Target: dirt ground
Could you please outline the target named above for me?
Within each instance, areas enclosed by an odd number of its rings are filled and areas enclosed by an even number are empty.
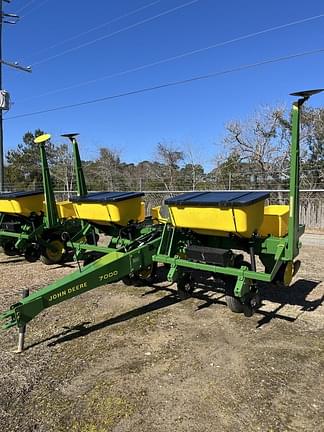
[[[324,246],[305,245],[301,252],[302,267],[293,285],[288,289],[271,288],[263,289],[263,306],[251,319],[233,313],[225,306],[223,293],[199,290],[193,298],[181,302],[174,296],[175,288],[162,282],[150,287],[127,287],[121,283],[102,287],[46,310],[27,326],[26,352],[16,355],[17,330],[0,332],[0,431],[5,432],[109,432],[176,432],[305,431],[324,432],[324,309],[322,304],[324,296]],[[0,302],[2,311],[18,300],[22,287],[37,289],[72,271],[72,267],[47,267],[39,263],[29,264],[20,259],[0,256]]]

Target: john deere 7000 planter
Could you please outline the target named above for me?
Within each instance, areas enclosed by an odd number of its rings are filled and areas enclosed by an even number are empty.
[[[128,277],[133,278],[149,272],[155,263],[165,263],[168,269],[168,281],[176,282],[179,298],[185,298],[194,290],[196,282],[203,275],[207,278],[213,277],[223,281],[228,306],[234,312],[242,312],[249,317],[260,304],[258,292],[258,282],[269,283],[277,281],[288,286],[299,266],[295,259],[299,253],[300,243],[299,239],[305,228],[299,224],[299,128],[301,107],[308,98],[321,90],[303,92],[292,94],[299,97],[292,107],[292,129],[289,206],[265,206],[268,193],[258,192],[191,192],[166,200],[169,210],[169,218],[161,223],[151,223],[147,220],[136,224],[136,236],[130,236],[129,241],[114,248],[101,248],[102,257],[58,281],[33,293],[12,306],[9,310],[0,315],[0,319],[5,321],[3,328],[19,326],[21,339],[26,324],[42,311],[47,308],[102,285],[112,283]],[[115,203],[119,212],[126,214],[132,209],[132,195]],[[264,272],[256,269],[256,256],[264,266]],[[129,223],[127,227],[131,232],[133,224]]]

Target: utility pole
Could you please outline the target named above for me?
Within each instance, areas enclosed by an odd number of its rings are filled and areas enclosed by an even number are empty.
[[[10,3],[12,0],[0,0],[0,91],[2,92],[3,88],[2,87],[3,78],[2,80],[2,65],[4,65],[27,72],[32,72],[30,67],[19,66],[18,62],[11,63],[3,60],[2,55],[2,36],[3,24],[16,24],[19,19],[19,15],[6,13],[3,10],[3,2]],[[0,192],[4,191],[4,159],[3,136],[3,110],[10,108],[2,105],[0,107]]]

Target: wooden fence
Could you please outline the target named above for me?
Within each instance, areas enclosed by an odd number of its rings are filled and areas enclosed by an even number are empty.
[[[305,223],[306,229],[313,230],[324,231],[324,197],[321,199],[314,199],[302,200],[300,204],[300,220],[303,225]]]

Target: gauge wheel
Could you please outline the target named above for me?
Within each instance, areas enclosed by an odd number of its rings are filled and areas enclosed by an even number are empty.
[[[177,295],[180,300],[184,300],[190,297],[191,297],[195,287],[195,283],[191,275],[187,273],[177,282]]]
[[[294,262],[291,261],[283,262],[274,280],[278,285],[282,287],[287,288],[290,286],[293,276],[298,272],[300,265],[300,261],[298,260]]]
[[[126,276],[122,279],[122,281],[125,285],[130,286],[143,286],[152,284],[153,281],[156,275],[157,265],[158,264],[154,262],[145,268],[139,271]]]
[[[57,264],[61,262],[62,262],[64,254],[65,249],[64,245],[62,241],[58,239],[53,239],[48,242],[48,245],[52,246],[50,247],[45,247],[40,257],[41,262],[46,265]]]

